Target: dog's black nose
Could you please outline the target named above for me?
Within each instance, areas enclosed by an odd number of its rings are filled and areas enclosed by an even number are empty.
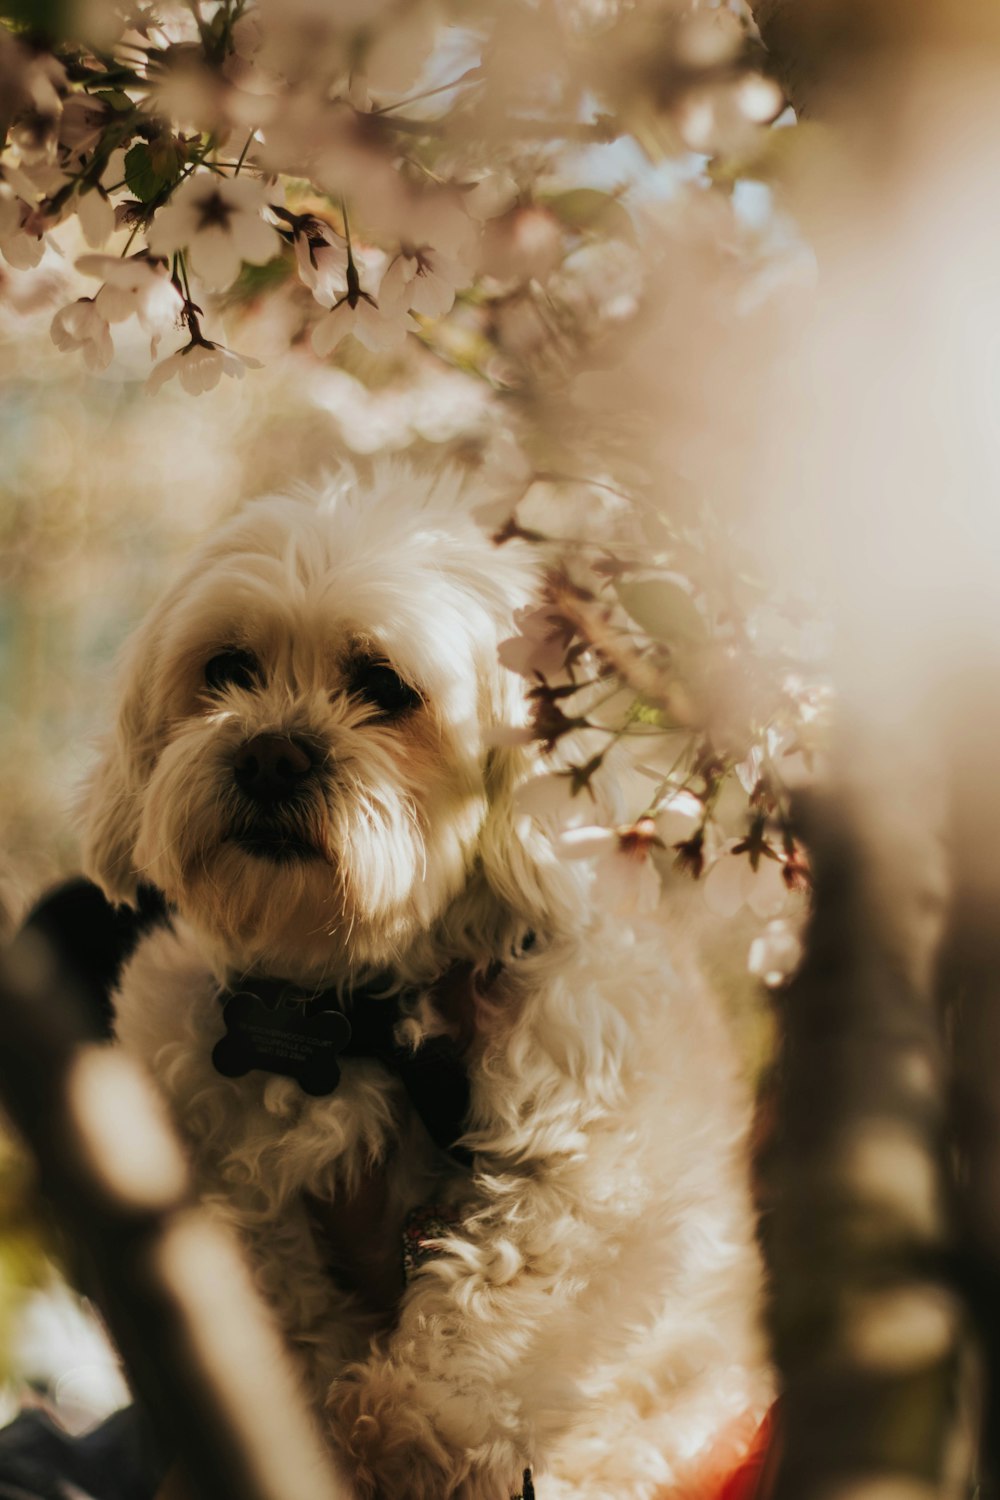
[[[234,775],[238,786],[246,795],[261,803],[276,803],[290,798],[313,772],[315,760],[307,745],[301,740],[273,734],[261,734],[245,742],[236,753],[234,760]]]

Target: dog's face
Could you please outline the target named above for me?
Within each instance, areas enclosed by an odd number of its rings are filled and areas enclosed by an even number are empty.
[[[381,494],[321,504],[292,500],[257,502],[209,543],[141,630],[131,657],[117,733],[91,785],[86,838],[89,871],[115,899],[130,899],[138,879],[156,884],[207,937],[223,963],[286,975],[341,975],[392,961],[433,924],[466,886],[490,811],[511,780],[500,751],[489,749],[489,730],[524,713],[517,681],[497,664],[497,646],[527,595],[527,573],[515,559],[492,546],[450,497],[414,495],[414,475],[382,475]]]

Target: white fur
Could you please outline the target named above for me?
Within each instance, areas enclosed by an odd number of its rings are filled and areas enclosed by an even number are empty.
[[[760,1277],[743,1170],[745,1107],[725,1032],[701,984],[672,966],[660,926],[632,929],[603,918],[579,867],[558,863],[541,828],[514,811],[513,790],[533,768],[524,749],[491,747],[492,729],[524,718],[520,683],[498,666],[497,647],[534,586],[524,558],[481,537],[453,475],[432,483],[386,466],[366,494],[255,503],[204,547],[139,633],[127,667],[119,723],[89,790],[87,868],[114,900],[132,900],[139,878],[158,884],[181,915],[138,947],[116,997],[118,1036],[158,1077],[189,1140],[204,1197],[245,1236],[258,1278],[302,1357],[305,1382],[334,1444],[351,1458],[360,1492],[391,1500],[507,1500],[531,1464],[543,1499],[702,1495],[708,1471],[733,1459],[768,1397],[756,1332]],[[468,1061],[472,1087],[471,1172],[434,1149],[397,1081],[374,1060],[345,1059],[342,1085],[329,1098],[308,1098],[293,1081],[256,1072],[230,1080],[214,1071],[210,1051],[223,1030],[216,981],[253,969],[301,982],[349,985],[390,965],[402,983],[427,986],[458,961],[505,967],[478,1014]],[[440,1255],[415,1274],[388,1329],[328,1273],[303,1202],[305,1191],[335,1206],[372,1170],[384,1172],[389,1194],[372,1255],[394,1255],[403,1218],[415,1204],[450,1202],[459,1218]],[[324,858],[275,865],[225,838],[239,807],[231,759],[244,740],[259,732],[299,733],[329,756],[308,819]],[[423,695],[423,706],[396,722],[381,722],[347,690],[352,650],[378,650]],[[206,697],[203,663],[227,644],[252,649],[268,670],[263,686]],[[514,957],[529,930],[535,947]]]

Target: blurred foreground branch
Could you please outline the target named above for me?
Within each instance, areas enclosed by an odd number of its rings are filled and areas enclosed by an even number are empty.
[[[194,1495],[210,1500],[342,1500],[349,1488],[338,1480],[304,1411],[280,1338],[258,1298],[234,1243],[193,1204],[184,1159],[145,1079],[120,1053],[92,1041],[72,984],[36,933],[23,936],[0,962],[0,1100],[36,1158],[41,1191],[52,1207],[86,1289],[96,1296],[166,1455],[178,1454]]]
[[[898,894],[869,857],[849,798],[816,801],[799,810],[814,863],[816,898],[804,965],[785,995],[779,1142],[772,1227],[774,1349],[784,1379],[782,1460],[775,1500],[808,1500],[812,1496],[937,1496],[957,1493],[949,1473],[953,1452],[960,1316],[959,1299],[946,1283],[947,1203],[944,1191],[944,1093],[942,1059],[931,986],[898,943]]]
[[[955,1067],[954,1112],[958,1168],[958,1212],[970,1308],[985,1358],[983,1497],[1000,1495],[1000,1086],[1000,805],[995,788],[1000,702],[996,696],[997,662],[976,657],[979,670],[956,721],[961,727],[953,775],[953,818],[956,873],[951,919],[941,967],[943,1004],[954,1038]]]

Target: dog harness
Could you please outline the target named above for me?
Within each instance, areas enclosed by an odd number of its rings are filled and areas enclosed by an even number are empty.
[[[226,1033],[213,1049],[212,1058],[218,1073],[233,1077],[260,1070],[294,1078],[308,1095],[332,1095],[341,1080],[340,1057],[363,1057],[377,1060],[401,1081],[413,1107],[435,1144],[463,1164],[469,1164],[472,1155],[458,1143],[469,1108],[469,1083],[461,1052],[461,1036],[433,1035],[414,1048],[398,1041],[397,1032],[408,1000],[416,997],[416,990],[387,995],[388,976],[383,975],[346,995],[335,989],[303,994],[302,989],[282,980],[251,977],[219,993]],[[472,974],[470,969],[461,976],[471,988]],[[461,977],[454,971],[448,977],[454,983]]]
[[[212,1055],[219,1072],[233,1077],[257,1069],[294,1077],[308,1094],[332,1094],[340,1080],[339,1057],[367,1057],[376,1060],[401,1081],[411,1104],[435,1144],[465,1166],[471,1154],[459,1144],[469,1107],[469,1084],[462,1054],[471,1037],[473,969],[458,965],[434,985],[434,996],[454,1034],[429,1037],[415,1048],[399,1042],[396,1032],[415,991],[386,995],[389,979],[384,975],[345,996],[333,990],[308,994],[284,981],[258,977],[219,992],[226,1032]],[[113,994],[125,964],[143,937],[158,927],[170,927],[173,915],[162,893],[151,885],[140,885],[136,908],[112,905],[97,885],[79,876],[46,893],[24,924],[51,944],[89,1006],[82,1028],[96,1039],[110,1039],[114,1029]],[[500,972],[497,966],[487,977],[488,983]]]

